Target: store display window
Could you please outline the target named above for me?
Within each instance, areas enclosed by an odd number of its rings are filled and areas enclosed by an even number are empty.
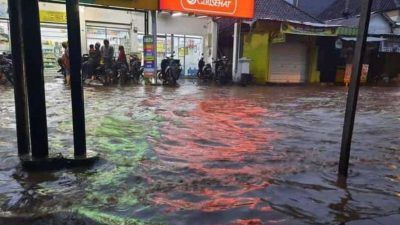
[[[4,52],[9,53],[10,51],[10,40],[9,25],[8,21],[0,21],[0,52],[2,53]]]
[[[57,27],[42,25],[41,29],[42,39],[42,45],[43,57],[44,69],[48,71],[53,71],[57,69],[58,65],[57,60],[62,56],[63,52],[62,43],[68,40],[68,35],[66,27]]]
[[[108,39],[110,41],[110,45],[114,47],[115,55],[116,57],[118,53],[118,49],[120,45],[124,46],[126,52],[131,52],[131,42],[130,33],[128,29],[116,28],[101,27],[91,26],[87,26],[86,30],[87,40],[87,47],[88,49],[90,44],[96,44],[98,41],[102,46],[103,44],[104,39]]]

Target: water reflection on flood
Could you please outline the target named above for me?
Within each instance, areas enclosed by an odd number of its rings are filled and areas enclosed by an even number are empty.
[[[218,87],[200,86],[187,82],[178,88],[146,87],[139,86],[114,88],[90,87],[85,88],[88,140],[90,148],[100,152],[103,159],[89,170],[59,171],[48,173],[26,173],[19,168],[16,153],[15,124],[12,89],[0,86],[0,200],[3,220],[10,224],[23,224],[21,218],[43,216],[36,221],[60,223],[60,221],[83,221],[87,224],[294,224],[335,224],[354,220],[398,214],[400,209],[400,131],[400,89],[395,87],[362,88],[353,147],[351,175],[346,188],[336,186],[336,172],[346,94],[346,89],[341,87]],[[46,84],[50,146],[53,152],[64,152],[72,149],[72,129],[69,90],[63,88],[60,81],[51,81]]]

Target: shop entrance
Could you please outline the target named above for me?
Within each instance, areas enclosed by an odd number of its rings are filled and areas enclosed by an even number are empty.
[[[59,68],[57,60],[62,56],[63,52],[62,43],[68,40],[68,37],[66,25],[42,24],[41,26],[42,44],[43,60],[43,64],[45,72],[45,75],[54,75]]]
[[[301,43],[286,43],[282,44],[273,44],[270,49],[271,53],[270,64],[270,73],[269,82],[274,83],[304,83],[306,79],[306,70],[307,66],[306,62],[307,54],[307,46]]]
[[[161,69],[161,61],[165,58],[170,56],[174,51],[174,58],[179,59],[183,68],[182,73],[183,76],[190,77],[196,76],[198,69],[198,62],[202,55],[204,48],[203,43],[204,45],[203,36],[183,35],[178,35],[166,34],[164,35],[158,35],[157,42],[157,55],[158,69]],[[139,52],[143,52],[143,33],[138,35]]]

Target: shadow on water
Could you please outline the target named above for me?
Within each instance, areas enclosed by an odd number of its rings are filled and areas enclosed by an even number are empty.
[[[57,171],[45,173],[28,173],[20,169],[16,154],[15,125],[12,89],[0,86],[0,184],[1,224],[229,224],[337,224],[357,220],[400,214],[400,173],[399,164],[400,90],[396,88],[362,88],[352,155],[351,176],[346,185],[337,185],[336,173],[346,93],[346,89],[341,87],[214,87],[188,82],[177,88],[131,86],[117,88],[85,87],[88,146],[101,154],[102,160],[89,170]],[[56,80],[46,83],[50,144],[52,152],[64,152],[72,149],[72,129],[69,90],[63,88],[61,82]]]

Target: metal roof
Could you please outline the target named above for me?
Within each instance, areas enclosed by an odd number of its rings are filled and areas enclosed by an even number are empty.
[[[267,18],[272,20],[276,20],[280,21],[285,20],[289,20],[303,22],[320,23],[321,21],[307,13],[287,2],[283,0],[256,0],[255,15],[255,19],[263,19]]]
[[[323,12],[321,14],[318,18],[323,21],[337,19],[347,17],[354,17],[360,14],[361,10],[361,6],[363,2],[363,0],[350,0],[349,5],[349,10],[347,15],[344,14],[345,10],[345,8],[346,0],[336,0],[332,5]],[[398,0],[375,0],[373,1],[372,10],[373,12],[388,11],[400,8],[400,1]]]

